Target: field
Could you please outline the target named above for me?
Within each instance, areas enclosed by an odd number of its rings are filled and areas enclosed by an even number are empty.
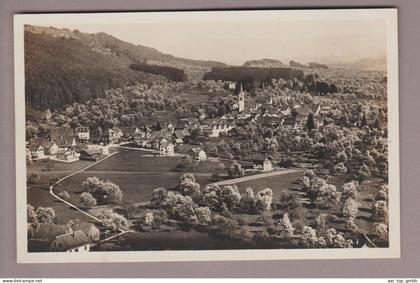
[[[77,205],[82,191],[81,184],[87,177],[95,176],[101,179],[109,180],[120,186],[123,193],[123,204],[132,204],[145,202],[149,201],[152,192],[155,188],[162,187],[169,189],[174,189],[178,183],[179,177],[189,171],[177,171],[176,165],[183,162],[183,157],[177,156],[170,157],[160,156],[151,156],[149,152],[138,150],[133,150],[121,149],[119,153],[61,182],[54,187],[54,192],[58,193],[62,191],[67,191],[70,195],[70,202]],[[64,163],[44,160],[38,161],[28,167],[28,174],[35,172],[40,172],[41,180],[36,184],[29,185],[28,194],[28,203],[37,206],[51,206],[56,209],[59,215],[59,222],[67,221],[72,218],[79,218],[79,212],[66,208],[68,207],[54,199],[49,193],[49,178],[54,177],[60,178],[65,176],[92,164],[92,162],[83,161],[79,161],[71,163]],[[197,164],[191,172],[195,176],[198,183],[203,187],[207,184],[213,182],[212,174],[215,173],[225,174],[226,170],[221,168],[219,162],[204,161]],[[223,168],[229,166],[230,162],[224,162]],[[48,166],[52,167],[48,171],[42,170]],[[54,164],[53,166],[47,164]]]
[[[83,221],[90,221],[91,219],[83,214],[71,208],[70,207],[54,198],[49,192],[49,182],[50,178],[62,178],[93,163],[89,161],[79,161],[70,163],[60,162],[45,159],[32,162],[34,163],[26,167],[28,175],[37,172],[40,176],[40,181],[34,184],[28,184],[27,195],[27,203],[36,207],[40,206],[45,207],[52,207],[56,211],[58,224],[67,223],[70,219],[79,219]]]

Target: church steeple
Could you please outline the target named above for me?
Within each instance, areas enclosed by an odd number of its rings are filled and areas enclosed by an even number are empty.
[[[240,112],[244,111],[244,93],[242,83],[240,85],[240,91],[238,95],[238,107],[239,105],[238,109],[239,111]]]

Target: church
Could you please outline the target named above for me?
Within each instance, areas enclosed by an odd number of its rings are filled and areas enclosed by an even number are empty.
[[[243,90],[243,87],[241,82],[240,86],[240,90],[238,94],[238,101],[233,104],[232,106],[233,110],[238,110],[239,114],[240,113],[244,111],[245,93]]]

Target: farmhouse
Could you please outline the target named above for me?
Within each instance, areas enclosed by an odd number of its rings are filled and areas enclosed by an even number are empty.
[[[36,227],[29,225],[28,230],[28,240],[29,238],[28,247],[29,252],[37,252],[48,251],[51,243],[55,238],[57,236],[64,234],[73,232],[70,226],[66,225],[40,223],[35,226]]]
[[[174,154],[174,145],[171,143],[161,143],[160,147],[159,148],[160,155],[171,156],[175,155]]]
[[[200,148],[192,148],[190,151],[193,157],[199,160],[200,161],[205,161],[207,158],[205,151]]]
[[[80,159],[83,160],[97,161],[98,160],[101,158],[101,153],[99,150],[89,149],[85,149],[87,150],[82,150],[80,153]]]
[[[57,151],[56,157],[59,159],[67,161],[74,161],[79,159],[79,154],[75,151],[72,149],[62,148]]]
[[[44,149],[45,153],[46,154],[53,155],[57,154],[58,150],[59,150],[59,146],[53,141],[44,141],[42,145]]]
[[[50,251],[59,252],[89,252],[91,240],[82,230],[73,231],[73,232],[57,236],[55,238],[50,245]]]
[[[253,160],[254,165],[254,169],[258,169],[260,170],[267,171],[272,169],[272,157],[270,156],[257,155]]]
[[[93,241],[95,241],[99,240],[100,235],[100,231],[94,224],[77,220],[72,220],[67,224],[74,230],[72,231],[76,231],[80,230]]]
[[[110,129],[107,131],[108,135],[108,141],[110,144],[114,144],[119,142],[123,135],[123,133],[120,128],[116,127],[112,127],[114,128]]]
[[[32,158],[43,158],[45,155],[43,146],[39,144],[33,144],[32,146],[31,144],[29,148],[31,153]]]
[[[78,139],[84,141],[88,141],[90,138],[90,129],[87,127],[78,127],[77,129],[76,127],[76,132]]]

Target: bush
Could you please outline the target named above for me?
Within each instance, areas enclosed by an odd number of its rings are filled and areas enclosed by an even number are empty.
[[[80,205],[84,207],[90,208],[97,205],[97,200],[93,197],[91,193],[85,192],[83,192],[80,196]]]
[[[51,224],[55,222],[56,216],[55,210],[51,207],[38,207],[36,210],[37,221],[38,223],[42,223]]]
[[[57,196],[65,200],[71,199],[70,198],[70,196],[68,192],[67,191],[63,191],[59,193],[58,192]]]
[[[35,184],[33,183],[38,183],[40,181],[40,177],[39,173],[32,173],[28,178],[28,183]]]
[[[167,196],[168,193],[166,189],[164,188],[157,188],[153,190],[151,198],[151,203],[155,204],[156,205],[160,205]]]

